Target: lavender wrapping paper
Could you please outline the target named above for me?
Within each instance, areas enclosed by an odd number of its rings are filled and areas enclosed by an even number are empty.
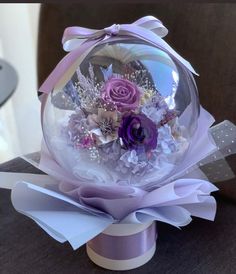
[[[183,162],[178,165],[175,175],[173,174],[162,183],[159,188],[149,191],[135,187],[127,186],[122,187],[118,186],[104,187],[91,184],[85,184],[79,185],[75,178],[60,168],[50,155],[48,151],[43,150],[41,162],[39,168],[49,174],[61,183],[59,188],[67,186],[67,192],[62,194],[57,185],[42,187],[23,181],[16,183],[12,190],[12,203],[16,210],[32,219],[37,223],[51,236],[55,239],[61,242],[68,241],[74,249],[76,249],[103,231],[112,223],[147,223],[155,220],[165,222],[178,227],[184,226],[190,223],[192,219],[191,216],[196,216],[210,220],[214,220],[216,209],[216,201],[210,194],[218,189],[208,181],[202,179],[192,178],[187,178],[185,171],[191,166],[195,165],[197,162],[216,150],[216,148],[211,137],[207,132],[214,120],[205,110],[201,109],[198,126],[186,157]],[[197,177],[202,173],[195,172]]]

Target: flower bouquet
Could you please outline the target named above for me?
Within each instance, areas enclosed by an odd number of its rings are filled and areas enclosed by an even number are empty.
[[[16,210],[30,217],[51,236],[61,242],[68,241],[75,250],[86,243],[88,256],[98,265],[113,270],[126,270],[140,266],[149,261],[155,252],[157,233],[155,221],[165,222],[179,228],[189,224],[194,216],[214,221],[217,203],[211,193],[217,190],[213,182],[232,178],[233,173],[223,158],[235,152],[236,127],[230,122],[226,121],[212,127],[214,120],[212,116],[200,106],[197,89],[193,76],[195,72],[191,65],[171,48],[162,38],[167,34],[167,30],[159,20],[151,16],[146,16],[131,24],[116,25],[100,30],[96,30],[79,27],[70,27],[65,30],[62,42],[65,50],[69,52],[56,67],[41,87],[43,142],[39,163],[28,158],[30,162],[46,173],[51,178],[50,183],[45,179],[43,185],[22,181],[14,185],[12,192],[12,201]]]

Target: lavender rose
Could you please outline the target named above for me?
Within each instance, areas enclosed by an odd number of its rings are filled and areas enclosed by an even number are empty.
[[[117,109],[122,112],[135,109],[138,107],[140,99],[140,92],[137,86],[133,83],[128,80],[119,78],[115,78],[113,77],[105,83],[105,84],[102,91],[102,98],[107,102],[112,103],[117,106]]]
[[[157,136],[158,138],[157,130],[156,126],[153,121],[148,118],[143,114],[129,114],[131,115],[127,115],[123,116],[121,124],[118,131],[118,134],[122,141],[125,147],[130,150],[137,150],[142,146],[143,146],[146,152],[156,148],[157,144]]]

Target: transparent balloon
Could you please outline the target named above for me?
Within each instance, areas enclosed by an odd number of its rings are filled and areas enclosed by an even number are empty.
[[[80,63],[74,70],[70,79],[65,80],[64,84],[54,89],[48,96],[44,105],[43,118],[43,130],[46,143],[49,150],[60,165],[74,175],[79,183],[87,183],[111,185],[131,185],[143,188],[168,176],[183,158],[188,149],[189,144],[197,126],[199,111],[199,105],[197,89],[192,75],[166,53],[158,48],[138,40],[122,40],[114,42],[105,43],[95,47]]]

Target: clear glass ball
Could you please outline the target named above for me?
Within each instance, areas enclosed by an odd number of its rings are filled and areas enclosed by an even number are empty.
[[[89,183],[111,185],[131,185],[148,189],[168,176],[181,161],[188,149],[190,140],[196,130],[199,113],[199,103],[197,89],[192,75],[165,52],[158,48],[138,40],[121,40],[114,42],[104,43],[94,48],[83,60],[70,79],[66,81],[62,88],[56,88],[48,95],[43,112],[43,133],[48,149],[58,163],[72,175],[80,183]]]

